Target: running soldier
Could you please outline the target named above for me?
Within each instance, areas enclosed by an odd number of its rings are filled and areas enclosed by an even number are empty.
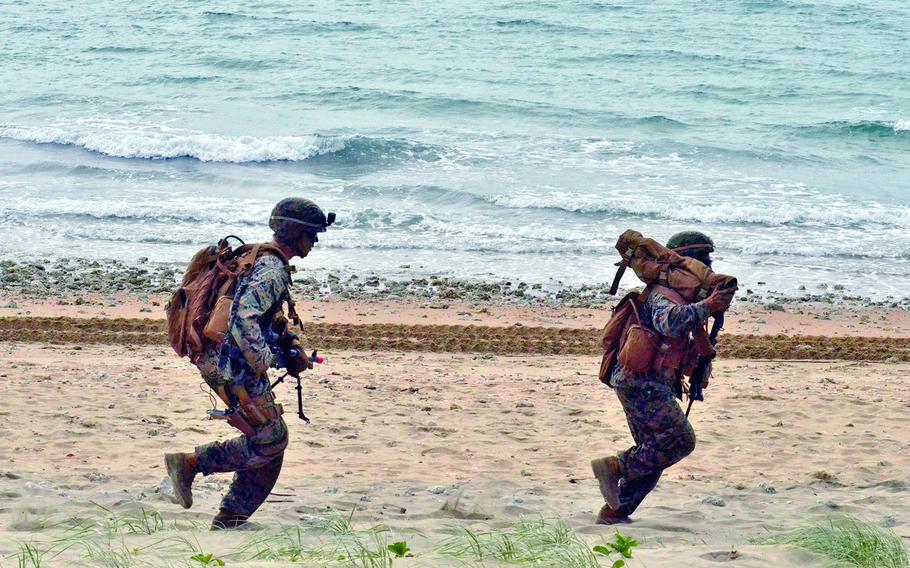
[[[711,314],[724,312],[732,301],[734,289],[716,290],[704,300],[689,304],[672,289],[650,285],[642,292],[639,313],[642,324],[664,337],[663,344],[669,348],[661,354],[660,360],[668,363],[637,373],[617,364],[611,376],[611,383],[623,408],[635,445],[615,456],[592,460],[592,468],[606,503],[599,513],[597,522],[601,524],[628,522],[628,517],[656,485],[663,471],[689,455],[696,446],[695,432],[677,401],[682,392],[680,367],[683,361],[692,361],[695,357],[690,332],[705,324]],[[714,245],[712,240],[700,232],[689,231],[675,234],[665,246],[678,253],[698,260],[710,267]]]
[[[228,422],[242,431],[242,435],[224,442],[214,442],[197,447],[194,452],[165,454],[165,463],[179,504],[185,508],[192,507],[192,481],[199,472],[206,476],[219,472],[235,472],[233,481],[212,523],[212,530],[238,527],[244,524],[266,499],[278,478],[288,440],[288,430],[271,390],[267,372],[271,367],[284,368],[295,373],[312,368],[312,364],[294,335],[287,332],[287,319],[282,311],[283,303],[290,300],[291,272],[288,261],[295,257],[305,258],[318,241],[318,233],[323,232],[334,220],[334,213],[327,216],[314,202],[301,198],[287,198],[278,203],[271,214],[269,225],[274,234],[269,253],[256,257],[250,273],[238,278],[224,342],[212,343],[196,363],[204,380],[235,411]]]

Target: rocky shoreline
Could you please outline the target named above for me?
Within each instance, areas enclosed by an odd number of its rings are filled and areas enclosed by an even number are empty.
[[[475,281],[443,276],[417,276],[405,279],[393,279],[374,274],[360,275],[352,273],[340,276],[328,271],[308,270],[305,275],[295,275],[294,294],[300,300],[347,300],[414,301],[435,305],[455,304],[533,307],[537,306],[598,309],[611,305],[619,297],[609,294],[609,282],[569,287],[557,282],[544,284],[519,281]],[[130,296],[142,299],[172,292],[178,284],[185,268],[181,265],[156,263],[141,257],[132,265],[117,260],[93,260],[60,258],[24,261],[0,260],[0,295],[10,298],[57,298],[61,304],[97,303],[99,297]],[[910,297],[875,299],[847,294],[839,285],[821,284],[815,292],[803,289],[796,296],[770,290],[753,290],[745,285],[737,297],[738,301],[761,305],[773,311],[785,311],[787,305],[807,303],[855,308],[896,308],[910,311]],[[630,274],[626,279],[627,284],[636,281]]]

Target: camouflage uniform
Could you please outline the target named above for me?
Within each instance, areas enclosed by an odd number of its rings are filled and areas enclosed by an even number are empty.
[[[213,390],[223,385],[230,394],[232,387],[244,387],[252,399],[269,392],[268,370],[274,363],[274,358],[266,341],[266,333],[275,317],[281,315],[282,302],[287,298],[290,278],[281,259],[273,255],[265,254],[256,261],[250,275],[239,279],[235,294],[226,342],[238,348],[243,354],[243,360],[232,360],[221,356],[219,348],[214,346],[200,362],[198,366],[205,381]],[[289,434],[285,422],[280,417],[256,427],[253,436],[242,435],[224,442],[213,442],[195,448],[199,469],[205,476],[217,472],[235,472],[233,481],[221,504],[221,510],[249,516],[263,503],[278,479]]]
[[[656,485],[663,470],[680,461],[694,450],[696,440],[694,431],[676,400],[679,387],[676,371],[672,369],[662,369],[636,373],[618,365],[612,375],[612,383],[624,410],[635,445],[619,454],[622,483],[620,487],[621,512],[629,516]],[[651,292],[640,309],[640,316],[643,324],[668,337],[682,337],[708,320],[709,312],[706,302],[683,305],[676,304],[658,292]]]

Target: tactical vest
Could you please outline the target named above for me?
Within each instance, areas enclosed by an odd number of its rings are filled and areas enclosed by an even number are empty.
[[[683,375],[690,376],[695,367],[699,352],[694,339],[688,334],[682,337],[670,337],[662,335],[648,325],[644,325],[640,318],[640,310],[651,293],[657,292],[666,297],[674,304],[685,305],[690,303],[674,290],[658,284],[650,284],[640,293],[631,292],[614,307],[613,313],[604,330],[603,343],[604,354],[599,375],[600,380],[611,387],[610,377],[615,366],[619,364],[633,372],[640,373],[659,370],[681,370]]]

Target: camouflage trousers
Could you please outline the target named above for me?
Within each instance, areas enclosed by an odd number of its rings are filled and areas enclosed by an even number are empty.
[[[221,503],[220,510],[249,516],[253,514],[266,499],[277,481],[282,466],[284,453],[288,440],[288,431],[285,422],[280,417],[256,427],[252,436],[242,435],[223,442],[214,442],[200,446],[195,449],[200,471],[205,475],[220,472],[235,472],[230,488]]]
[[[615,391],[623,407],[635,445],[619,454],[622,479],[620,499],[622,512],[627,515],[633,512],[656,485],[663,471],[687,456],[693,451],[696,443],[695,432],[678,403],[672,386],[665,380],[644,380],[616,383]]]

